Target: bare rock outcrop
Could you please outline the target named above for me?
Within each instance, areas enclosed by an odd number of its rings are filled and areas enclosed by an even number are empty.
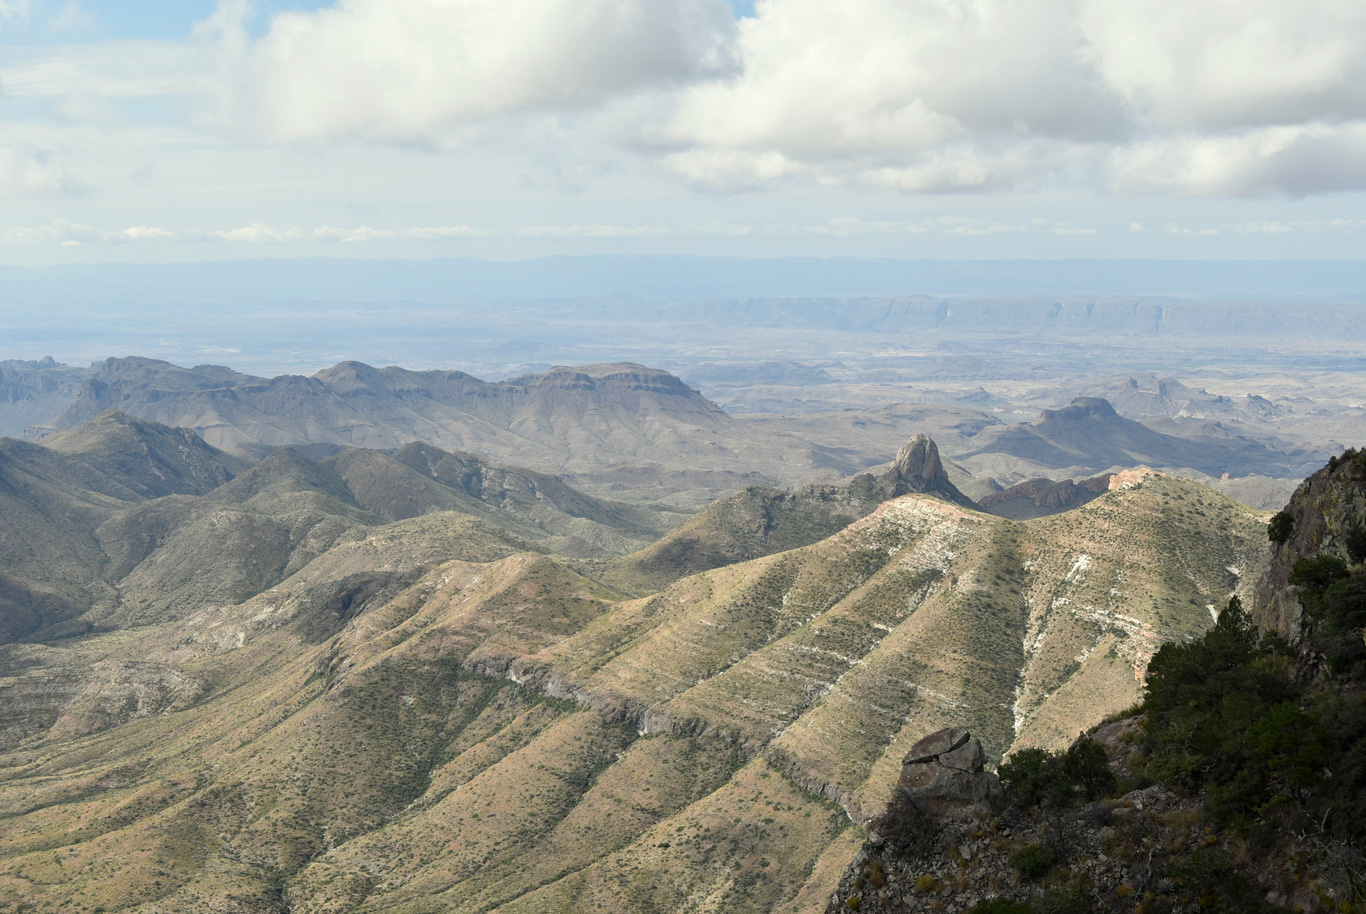
[[[1297,589],[1288,582],[1297,560],[1326,555],[1353,565],[1363,560],[1363,546],[1366,541],[1366,452],[1349,451],[1306,479],[1274,521],[1271,564],[1256,587],[1252,616],[1259,629],[1274,631],[1293,641],[1298,641],[1304,633],[1305,620]]]
[[[1106,474],[1076,482],[1070,480],[1054,481],[1042,477],[1030,479],[1004,490],[980,499],[979,504],[982,509],[995,515],[1015,519],[1025,519],[1058,513],[1086,504],[1108,491],[1112,474]]]
[[[977,511],[978,505],[959,491],[950,480],[945,470],[936,443],[925,434],[915,434],[899,450],[891,467],[879,476],[861,474],[850,481],[849,492],[879,502],[909,494],[927,494]]]
[[[935,732],[919,740],[905,757],[897,788],[917,809],[928,815],[940,817],[971,813],[974,809],[995,807],[1003,800],[1004,794],[1000,779],[993,773],[985,770],[986,757],[980,740],[961,727],[952,727]]]

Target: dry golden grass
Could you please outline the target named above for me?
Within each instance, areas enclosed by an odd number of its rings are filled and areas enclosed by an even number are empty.
[[[17,674],[0,684],[41,710],[44,683],[62,707],[79,693],[92,702],[63,727],[27,738],[0,756],[0,907],[55,911],[271,910],[285,898],[296,911],[817,911],[852,846],[851,823],[881,807],[912,741],[944,725],[968,725],[996,756],[1015,745],[1056,745],[1137,696],[1143,662],[1160,641],[1202,630],[1229,593],[1254,578],[1265,532],[1250,512],[1189,482],[1150,476],[1068,514],[1018,524],[909,495],[813,545],[683,579],[650,598],[628,600],[540,553],[504,553],[516,541],[479,538],[461,560],[428,563],[464,532],[480,538],[483,522],[436,514],[344,538],[276,586],[238,605],[206,606],[150,628],[5,651]],[[201,685],[198,697],[183,705],[140,699],[135,675],[165,668]],[[80,693],[97,662],[114,671],[99,690]]]

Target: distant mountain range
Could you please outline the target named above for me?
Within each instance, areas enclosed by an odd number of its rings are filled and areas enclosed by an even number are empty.
[[[1181,427],[1182,435],[1168,434],[1119,415],[1108,400],[1088,397],[1076,399],[1062,409],[1044,411],[1034,423],[992,427],[981,431],[975,449],[959,456],[960,461],[971,467],[973,458],[989,455],[1009,455],[1037,468],[1062,469],[1075,473],[1141,465],[1190,468],[1217,478],[1224,474],[1287,477],[1319,461],[1321,453],[1305,448],[1279,452],[1247,436],[1234,433],[1216,421]]]
[[[35,438],[56,429],[71,429],[110,408],[175,427],[191,428],[213,446],[255,459],[285,444],[319,459],[345,446],[393,450],[416,440],[562,476],[566,482],[602,497],[670,501],[690,509],[749,485],[792,486],[871,470],[912,433],[944,427],[952,442],[945,452],[949,474],[977,499],[1026,478],[1084,476],[1142,464],[1210,476],[1298,478],[1335,452],[1334,447],[1293,445],[1247,423],[1249,415],[1274,414],[1279,407],[1257,397],[1238,403],[1186,388],[1172,379],[1130,379],[1111,392],[1147,423],[1123,417],[1104,399],[1086,396],[1061,409],[1045,410],[1034,423],[1005,425],[993,414],[958,405],[914,410],[883,408],[780,420],[733,417],[670,373],[631,363],[563,367],[491,383],[458,371],[413,371],[344,362],[309,377],[286,375],[265,380],[213,365],[185,369],[160,360],[130,357],[107,360],[87,370],[45,362],[0,362],[0,427]]]

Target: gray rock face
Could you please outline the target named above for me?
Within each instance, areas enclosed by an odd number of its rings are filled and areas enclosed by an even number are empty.
[[[928,482],[948,481],[936,445],[927,435],[917,434],[898,450],[894,466],[898,480],[909,485],[908,491],[924,491],[923,486]]]
[[[1261,629],[1275,631],[1295,643],[1303,636],[1306,620],[1297,587],[1289,585],[1289,578],[1298,559],[1322,556],[1336,557],[1351,565],[1361,558],[1349,545],[1350,538],[1366,526],[1366,452],[1357,452],[1333,460],[1301,483],[1285,508],[1292,521],[1289,536],[1282,542],[1273,544],[1271,563],[1258,583],[1251,612],[1253,622]]]
[[[985,754],[980,741],[963,728],[953,727],[935,732],[918,741],[906,756],[897,786],[921,812],[934,816],[950,816],[967,813],[978,807],[996,808],[1005,796],[998,776],[985,770]]]

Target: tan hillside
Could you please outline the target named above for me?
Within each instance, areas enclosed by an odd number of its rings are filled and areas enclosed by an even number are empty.
[[[1026,522],[1004,520],[918,494],[900,496],[817,543],[684,577],[647,598],[627,599],[544,555],[504,552],[514,540],[456,561],[436,557],[487,521],[445,511],[349,532],[265,591],[242,602],[211,605],[147,626],[50,644],[3,646],[6,731],[23,733],[0,758],[0,907],[37,910],[238,911],[819,911],[862,835],[851,823],[878,806],[909,743],[949,723],[968,725],[995,758],[1014,744],[1062,745],[1081,727],[1136,700],[1143,662],[1161,640],[1204,630],[1216,605],[1259,574],[1265,527],[1249,511],[1189,481],[1136,471],[1118,476],[1109,492],[1075,511]],[[277,486],[244,486],[246,504]]]
[[[207,605],[238,603],[285,578],[342,540],[392,521],[436,513],[467,515],[458,525],[482,538],[601,563],[645,546],[686,517],[675,510],[621,504],[587,496],[553,477],[416,444],[391,455],[351,448],[320,462],[284,447],[253,464],[210,447],[195,433],[108,410],[76,429],[51,434],[40,445],[0,437],[0,643],[29,637],[48,638],[164,621]],[[474,543],[432,555],[428,560],[493,554]]]

